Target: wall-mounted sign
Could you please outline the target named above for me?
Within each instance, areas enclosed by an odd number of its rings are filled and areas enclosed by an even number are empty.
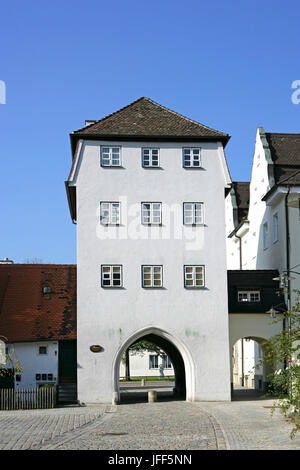
[[[104,350],[103,347],[102,347],[99,345],[92,345],[91,347],[90,345],[90,350],[95,353],[98,353],[103,351]]]

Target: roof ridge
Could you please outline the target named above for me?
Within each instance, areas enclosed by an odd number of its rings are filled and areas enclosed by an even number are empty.
[[[93,126],[102,121],[104,121],[112,116],[117,114],[127,108],[134,105],[140,101],[145,100],[175,115],[192,123],[207,129],[207,130],[212,131],[224,137],[228,137],[229,135],[225,133],[212,128],[181,114],[162,105],[147,97],[143,96],[125,106],[110,114],[98,120],[96,120],[92,123],[77,130],[72,132],[71,134],[75,134],[83,130],[85,130]]]
[[[300,138],[300,133],[281,133],[269,132],[265,132],[266,135],[282,135],[291,136],[289,135],[295,136],[299,136]]]
[[[114,115],[120,112],[143,99],[145,99],[145,97],[140,97],[140,98],[119,109],[98,120],[96,120],[92,123],[77,130],[72,132],[71,134],[73,134],[77,133],[82,130],[88,129],[88,128],[93,126],[98,123],[105,120]]]

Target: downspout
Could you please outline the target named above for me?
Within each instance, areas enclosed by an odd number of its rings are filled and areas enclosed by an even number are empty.
[[[290,276],[290,236],[289,223],[289,219],[288,200],[290,192],[290,186],[288,186],[288,190],[286,195],[285,198],[285,211],[286,233],[286,268],[288,280],[287,281],[287,296],[288,310],[292,309],[291,308],[291,283],[289,278]],[[283,321],[283,331],[285,331],[287,326],[288,326],[289,329],[289,325],[287,325],[286,324],[286,320],[284,316]],[[284,362],[284,367],[286,368],[287,366],[286,359]]]
[[[239,240],[239,248],[240,256],[239,254],[240,262],[240,270],[244,269],[242,267],[242,237],[238,236],[235,233],[235,237]]]

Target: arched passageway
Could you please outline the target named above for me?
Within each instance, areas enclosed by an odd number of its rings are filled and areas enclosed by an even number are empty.
[[[240,338],[234,343],[232,350],[232,366],[231,370],[232,376],[232,398],[235,399],[260,395],[264,395],[268,392],[269,376],[272,370],[265,359],[265,340],[262,338],[249,336]]]
[[[193,367],[191,358],[188,352],[182,344],[174,339],[167,332],[153,328],[149,328],[133,336],[125,342],[118,352],[115,360],[114,373],[114,390],[115,402],[120,403],[125,402],[126,394],[121,391],[125,389],[120,384],[119,380],[120,374],[120,366],[122,358],[126,350],[131,346],[141,341],[146,341],[155,345],[163,351],[171,363],[174,371],[174,379],[170,382],[159,381],[160,383],[145,382],[145,386],[141,387],[141,382],[134,382],[130,383],[131,391],[129,402],[147,401],[148,389],[156,389],[157,393],[158,401],[163,400],[186,399],[191,401],[193,396]],[[127,392],[127,402],[129,395]],[[133,392],[136,394],[135,398]]]

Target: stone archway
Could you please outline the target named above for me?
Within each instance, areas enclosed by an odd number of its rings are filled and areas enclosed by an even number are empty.
[[[113,401],[119,404],[120,400],[119,371],[121,359],[124,353],[129,346],[141,339],[146,339],[160,347],[170,358],[174,367],[175,377],[175,392],[178,397],[183,397],[188,401],[194,401],[195,391],[195,379],[194,364],[191,356],[185,345],[181,341],[174,337],[164,330],[156,327],[148,327],[136,332],[129,337],[118,350],[114,359],[113,370]]]
[[[271,372],[271,368],[265,360],[264,358],[265,352],[265,344],[266,340],[263,338],[255,336],[239,337],[232,346],[232,354],[231,375],[232,393],[236,387],[237,388],[241,387],[247,389],[252,389],[257,392],[264,393],[268,390],[268,377]],[[236,370],[237,368],[241,377],[241,383],[237,383],[234,377]],[[249,355],[249,351],[247,351],[247,344],[249,344],[252,349],[252,359]],[[235,357],[237,349],[236,350],[237,345],[241,346],[242,352],[239,349],[238,357]],[[248,378],[253,380],[252,387],[248,381]],[[257,354],[257,347],[260,351],[260,354]]]

